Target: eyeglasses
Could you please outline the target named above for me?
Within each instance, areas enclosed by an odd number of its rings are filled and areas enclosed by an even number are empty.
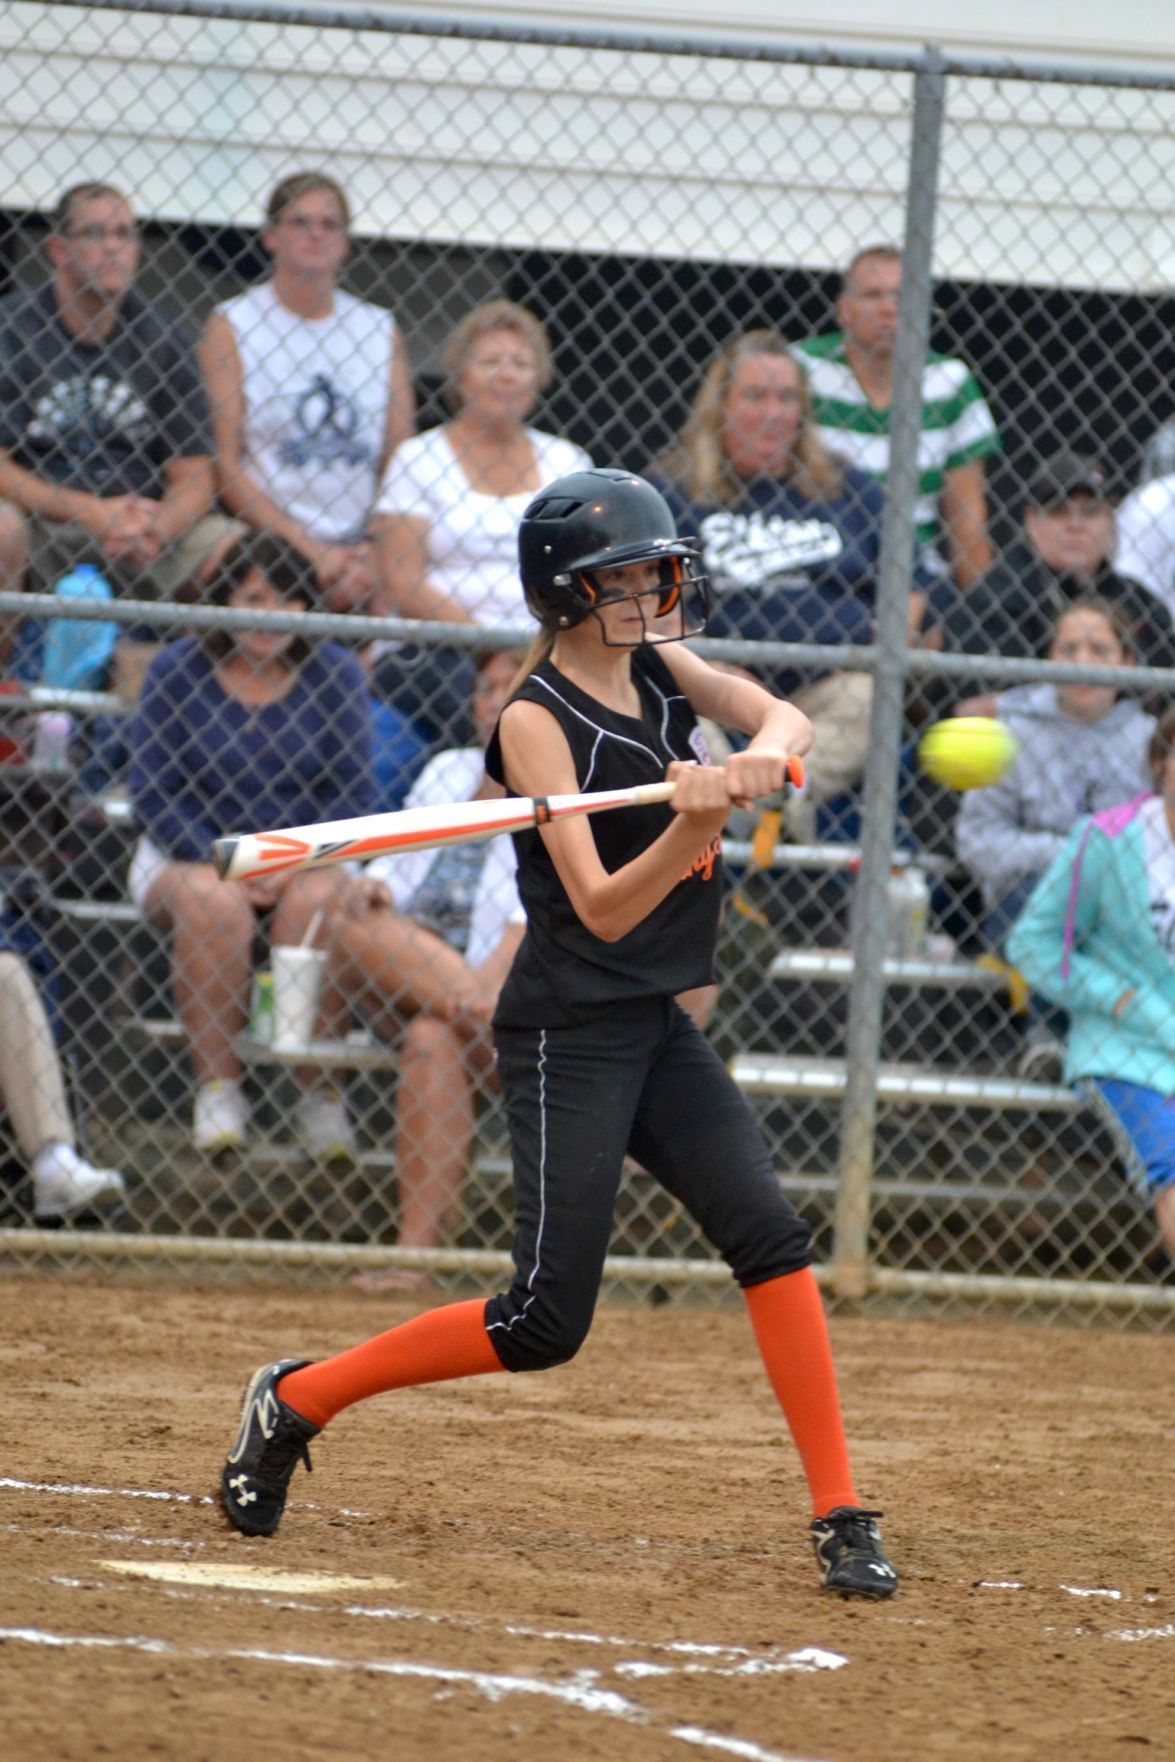
[[[113,226],[104,226],[100,224],[90,224],[67,229],[66,236],[88,244],[101,244],[109,240],[121,245],[137,243],[140,236],[138,227],[128,224]]]
[[[294,231],[305,234],[317,230],[322,231],[330,235],[342,235],[346,230],[346,225],[342,220],[331,218],[293,215],[280,217],[280,224],[290,227]]]

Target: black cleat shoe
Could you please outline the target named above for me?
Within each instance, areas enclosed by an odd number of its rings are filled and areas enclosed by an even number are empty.
[[[308,1443],[321,1429],[294,1412],[274,1392],[281,1377],[310,1363],[286,1358],[263,1367],[254,1374],[245,1392],[239,1434],[221,1473],[219,1495],[227,1519],[238,1530],[247,1535],[272,1535],[279,1525],[285,1504],[288,1485],[299,1459],[311,1470]]]
[[[890,1597],[898,1587],[898,1575],[884,1553],[876,1520],[884,1514],[841,1505],[811,1524],[812,1543],[820,1566],[824,1588],[843,1595],[880,1599]]]

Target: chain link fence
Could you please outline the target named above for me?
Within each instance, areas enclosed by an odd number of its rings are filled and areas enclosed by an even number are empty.
[[[650,473],[703,547],[716,598],[707,653],[800,697],[819,729],[808,797],[730,824],[718,996],[690,1000],[764,1123],[782,1178],[812,1219],[829,1288],[1170,1319],[1175,1220],[1122,1130],[1123,1098],[1069,1080],[1093,1073],[1170,1094],[1167,937],[1175,888],[1162,798],[1086,840],[1065,1019],[1057,1004],[1071,827],[1163,782],[1175,603],[1170,182],[1175,92],[1159,80],[735,45],[412,21],[293,7],[14,4],[1,17],[0,125],[9,194],[0,225],[0,549],[4,1112],[3,1252],[24,1260],[137,1259],[484,1278],[508,1266],[511,1178],[484,1020],[502,967],[523,930],[507,859],[483,845],[361,875],[321,870],[275,896],[214,883],[206,846],[219,833],[476,794],[484,733],[532,633],[510,561],[518,515],[535,487],[586,459]],[[656,1292],[717,1286],[725,1277],[689,1220],[635,1164],[624,1171],[613,1276]],[[919,768],[918,739],[961,706],[1011,727],[1019,753],[997,786],[959,796]],[[1155,932],[1109,951],[1099,990],[1097,925],[1133,917]],[[83,1171],[38,1155],[53,1140],[76,1145]]]

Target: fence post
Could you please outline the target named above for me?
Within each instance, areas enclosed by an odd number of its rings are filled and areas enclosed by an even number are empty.
[[[869,1232],[876,1129],[876,1081],[879,1062],[887,923],[887,892],[896,821],[898,756],[902,737],[906,676],[906,619],[914,547],[922,373],[928,345],[932,250],[946,84],[942,52],[928,45],[922,66],[915,75],[900,311],[896,345],[891,438],[878,583],[874,691],[864,797],[865,808],[854,937],[855,962],[849,1002],[846,1085],[843,1104],[833,1258],[833,1285],[837,1296],[861,1297],[869,1287]]]

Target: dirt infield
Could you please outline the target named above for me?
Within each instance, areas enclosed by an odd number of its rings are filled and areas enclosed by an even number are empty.
[[[245,1373],[280,1352],[328,1352],[413,1313],[411,1300],[376,1305],[349,1294],[198,1291],[13,1277],[0,1281],[4,1405],[0,1467],[2,1752],[14,1762],[163,1758],[186,1762],[393,1758],[395,1762],[668,1762],[691,1755],[840,1762],[1102,1762],[1122,1754],[1175,1755],[1175,1560],[1170,1539],[1173,1342],[1162,1338],[1003,1326],[839,1318],[833,1328],[862,1497],[887,1507],[886,1536],[905,1583],[891,1605],[851,1606],[818,1593],[801,1479],[738,1310],[605,1308],[579,1361],[545,1377],[488,1379],[388,1397],[345,1415],[317,1445],[313,1478],[298,1474],[282,1535],[268,1543],[229,1535],[206,1496],[232,1434]]]

